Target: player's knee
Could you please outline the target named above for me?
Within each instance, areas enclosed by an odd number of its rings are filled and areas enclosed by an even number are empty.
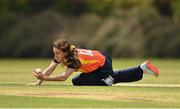
[[[78,79],[79,78],[73,78],[72,81],[73,85],[80,85]]]

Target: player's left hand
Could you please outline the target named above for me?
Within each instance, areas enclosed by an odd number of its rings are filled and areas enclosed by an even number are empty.
[[[42,72],[38,72],[34,71],[35,72],[32,72],[34,76],[38,79],[39,79],[43,80],[45,77],[45,76]]]

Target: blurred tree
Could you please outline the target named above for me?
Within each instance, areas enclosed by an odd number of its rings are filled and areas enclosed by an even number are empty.
[[[115,5],[117,2],[117,0],[87,0],[88,6],[89,11],[95,13],[96,13],[100,15],[108,15],[113,9],[116,5]]]
[[[14,57],[41,57],[41,56],[45,57],[50,56],[51,50],[51,43],[54,38],[61,38],[60,34],[67,34],[69,39],[77,43],[81,47],[94,49],[105,50],[114,56],[133,57],[147,56],[160,57],[180,57],[179,51],[180,43],[179,33],[180,17],[180,0],[0,0],[0,52],[0,57],[7,57],[9,56]]]
[[[79,15],[87,11],[87,4],[86,0],[55,0],[54,3],[55,9],[64,14]]]
[[[155,6],[160,14],[163,16],[165,16],[172,17],[173,13],[172,6],[172,2],[175,2],[172,0],[154,0]]]
[[[180,0],[175,0],[172,2],[172,6],[174,13],[174,15],[173,15],[175,19],[179,21],[180,19]]]
[[[25,12],[23,13],[31,12],[35,13],[45,10],[49,8],[53,5],[54,1],[55,0],[13,0],[13,5],[12,10],[18,12]]]

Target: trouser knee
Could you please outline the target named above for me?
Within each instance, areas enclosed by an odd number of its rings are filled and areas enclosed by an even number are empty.
[[[73,78],[72,80],[72,84],[75,85],[80,85],[78,79],[79,78]]]

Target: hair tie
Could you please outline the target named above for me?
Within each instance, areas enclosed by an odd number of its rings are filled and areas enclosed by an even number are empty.
[[[72,51],[76,48],[75,45],[71,45],[70,47],[70,51]]]

